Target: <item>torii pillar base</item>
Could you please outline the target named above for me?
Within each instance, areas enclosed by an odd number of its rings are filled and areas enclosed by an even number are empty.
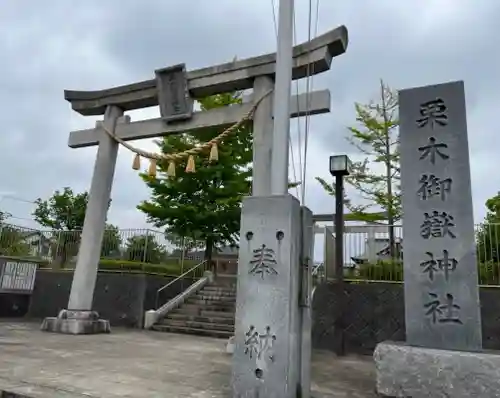
[[[98,313],[94,311],[61,310],[57,317],[49,317],[45,318],[41,326],[41,330],[56,333],[77,335],[80,334],[88,334],[111,333],[110,324],[108,320],[100,319]]]

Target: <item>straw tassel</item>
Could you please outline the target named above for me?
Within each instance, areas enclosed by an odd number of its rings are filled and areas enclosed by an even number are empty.
[[[189,155],[186,168],[185,171],[187,173],[195,173],[195,164],[194,157],[193,155]]]
[[[140,161],[141,163],[140,155],[138,154],[136,154],[133,161],[133,165],[132,166],[133,170],[139,170],[140,168]]]
[[[209,162],[213,162],[218,161],[219,157],[218,156],[218,148],[217,143],[213,143],[211,147],[209,158]]]
[[[151,177],[156,177],[157,166],[157,162],[156,159],[150,159],[150,163],[148,171],[148,175]]]
[[[174,160],[170,160],[169,163],[167,170],[167,176],[170,177],[175,177],[176,175],[176,167],[175,162]]]

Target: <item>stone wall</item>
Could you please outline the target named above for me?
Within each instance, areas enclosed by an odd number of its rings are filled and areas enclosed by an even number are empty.
[[[403,285],[396,283],[345,283],[345,289],[346,301],[345,305],[344,330],[344,341],[346,352],[371,355],[377,343],[385,340],[404,341],[405,337],[404,298]],[[335,344],[333,330],[333,325],[335,314],[334,283],[325,283],[318,286],[315,293],[313,304],[313,324],[312,339],[314,348],[330,350],[334,351]],[[482,287],[480,291],[483,338],[483,348],[500,350],[500,287]]]
[[[110,320],[112,326],[142,327],[144,311],[155,308],[157,290],[174,279],[173,277],[167,277],[142,274],[114,273],[98,272],[94,297],[93,309],[99,312],[102,318]],[[60,271],[38,270],[34,288],[26,316],[30,318],[41,319],[47,316],[56,316],[59,311],[67,306],[72,281],[73,273],[68,271]],[[186,280],[182,283],[176,282],[164,291],[160,298],[164,303],[178,294],[190,284],[193,280]]]
[[[0,293],[0,318],[15,318],[24,316],[27,312],[29,307],[30,299],[30,295],[20,294],[4,293]]]

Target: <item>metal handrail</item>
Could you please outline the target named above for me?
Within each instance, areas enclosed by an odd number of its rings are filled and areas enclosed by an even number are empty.
[[[324,263],[321,263],[316,266],[313,266],[313,268],[311,274],[313,276],[320,276],[319,270],[320,272],[320,270],[324,271]]]
[[[173,284],[178,281],[182,279],[187,275],[193,271],[207,264],[207,260],[205,260],[200,263],[194,266],[187,271],[180,275],[176,278],[168,283],[157,290],[156,295],[156,304],[155,306],[157,310],[159,308],[158,303],[159,305],[159,294]]]
[[[315,291],[317,287],[317,281],[315,284],[314,282],[318,280],[313,277],[315,276],[319,277],[321,281],[322,280],[324,279],[324,263],[320,263],[312,269],[311,274],[311,276],[314,286],[312,287],[311,294],[311,303],[313,298]]]

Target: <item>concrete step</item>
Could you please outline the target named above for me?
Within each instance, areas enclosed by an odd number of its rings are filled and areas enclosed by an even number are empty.
[[[226,296],[222,295],[208,294],[200,292],[200,293],[194,295],[189,298],[191,298],[197,300],[219,301],[224,302],[230,302],[235,303],[236,301],[236,297],[234,296]]]
[[[209,317],[198,315],[191,315],[180,313],[169,313],[166,318],[178,321],[184,321],[199,322],[219,324],[234,325],[234,317],[223,317],[219,316],[213,317]]]
[[[208,285],[202,288],[203,291],[206,291],[230,294],[236,294],[236,290],[237,289],[228,287],[222,286]]]
[[[223,324],[219,324],[207,322],[187,321],[176,320],[165,318],[159,322],[159,324],[168,326],[179,327],[184,327],[192,329],[198,329],[219,331],[223,331],[234,332],[234,325]]]
[[[219,330],[197,329],[187,327],[173,326],[165,325],[161,324],[157,324],[152,327],[152,331],[153,330],[161,332],[166,332],[188,334],[192,334],[202,336],[214,337],[218,338],[222,338],[226,339],[233,336],[233,332]]]
[[[235,316],[235,310],[234,312],[226,311],[213,311],[205,309],[199,312],[199,316],[203,317],[214,318],[222,318],[231,319],[234,324]]]
[[[236,290],[232,289],[218,288],[214,288],[209,286],[205,286],[201,291],[213,293],[217,293],[234,295],[235,297],[236,293]]]
[[[198,293],[200,294],[211,295],[221,296],[236,297],[236,292],[230,291],[210,290],[201,289]]]
[[[224,308],[230,309],[235,308],[236,304],[234,301],[228,301],[230,302],[215,300],[202,300],[191,297],[186,302],[186,304],[193,304],[205,306],[216,307],[226,309]]]
[[[236,311],[235,306],[230,307],[207,305],[203,305],[192,303],[186,303],[172,311],[176,313],[195,314],[200,314],[204,311],[215,312],[221,314],[227,313],[234,317],[235,311]]]

